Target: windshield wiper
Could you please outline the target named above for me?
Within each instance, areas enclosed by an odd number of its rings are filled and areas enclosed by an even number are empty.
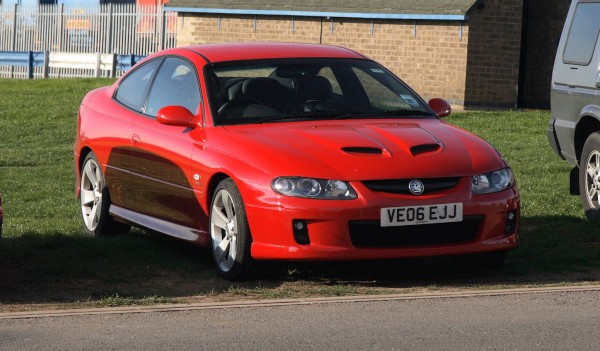
[[[273,123],[295,121],[326,120],[338,120],[354,118],[376,118],[392,116],[424,116],[433,117],[434,115],[429,112],[417,110],[402,110],[374,112],[350,111],[325,111],[303,112],[299,114],[288,116],[274,117],[270,117],[259,120],[258,123]]]
[[[430,112],[418,110],[414,110],[400,109],[398,110],[385,111],[381,112],[382,115],[395,116],[435,116]]]
[[[280,122],[299,121],[307,121],[312,120],[314,119],[309,116],[301,115],[292,115],[294,116],[274,117],[270,117],[259,120],[257,123],[276,123]]]
[[[260,120],[259,123],[272,123],[294,121],[307,121],[314,120],[333,119],[333,120],[350,118],[353,117],[357,117],[370,116],[370,114],[366,114],[362,112],[336,111],[316,111],[312,112],[303,112],[299,114],[289,116],[277,117],[271,117]]]

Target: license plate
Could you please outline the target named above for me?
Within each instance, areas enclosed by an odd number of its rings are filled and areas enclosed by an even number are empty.
[[[382,227],[397,226],[416,225],[442,223],[455,222],[460,222],[463,218],[463,203],[451,203],[449,204],[442,204],[419,206],[396,207],[382,208],[380,214],[380,223]]]

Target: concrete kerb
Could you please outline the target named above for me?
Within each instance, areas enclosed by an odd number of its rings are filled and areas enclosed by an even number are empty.
[[[566,292],[581,292],[600,291],[600,285],[589,285],[583,286],[548,287],[532,288],[507,289],[452,292],[405,294],[371,295],[333,297],[322,297],[295,299],[255,300],[224,302],[198,303],[192,304],[176,304],[147,306],[115,307],[80,309],[22,312],[14,312],[0,313],[0,319],[15,319],[72,316],[81,315],[118,314],[187,311],[215,309],[250,308],[271,307],[297,305],[330,304],[335,303],[353,303],[404,300],[437,299],[460,298],[532,294]]]

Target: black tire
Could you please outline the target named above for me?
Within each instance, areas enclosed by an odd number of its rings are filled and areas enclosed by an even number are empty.
[[[99,163],[94,153],[90,152],[85,158],[80,171],[81,178],[80,189],[80,200],[82,219],[85,232],[89,235],[95,237],[110,236],[129,232],[130,226],[116,221],[110,216],[109,211],[111,202],[109,193],[103,173]]]
[[[600,133],[592,133],[587,139],[584,145],[581,156],[579,166],[579,184],[580,196],[586,216],[591,221],[600,221]]]
[[[244,205],[240,192],[233,180],[228,178],[221,181],[215,189],[211,203],[210,212],[210,229],[212,256],[219,274],[227,280],[244,280],[252,277],[255,267],[255,263],[251,256],[250,251],[252,240]]]

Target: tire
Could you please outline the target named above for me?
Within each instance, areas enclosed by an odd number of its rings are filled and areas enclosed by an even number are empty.
[[[210,230],[212,254],[217,269],[220,275],[228,280],[242,280],[250,278],[254,270],[254,261],[251,256],[250,251],[252,240],[244,205],[240,192],[234,182],[228,178],[220,182],[216,188],[211,202],[210,213]]]
[[[600,221],[600,133],[593,133],[587,138],[582,151],[579,167],[579,184],[580,196],[586,216],[591,221]]]
[[[130,226],[116,221],[109,215],[109,210],[111,202],[106,182],[99,163],[93,152],[90,152],[85,158],[81,169],[80,198],[81,211],[85,232],[89,235],[95,237],[110,236],[129,232]]]

